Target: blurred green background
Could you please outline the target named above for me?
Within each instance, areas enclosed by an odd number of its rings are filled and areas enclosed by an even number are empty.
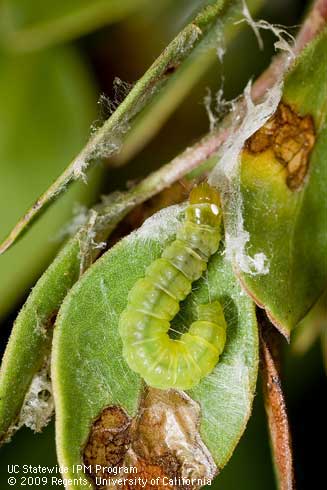
[[[130,83],[138,79],[201,4],[201,0],[92,0],[70,0],[51,2],[39,0],[3,0],[0,9],[0,192],[0,240],[4,238],[21,215],[47,187],[84,145],[93,127],[97,127],[111,113],[107,99],[119,103],[127,92],[115,90],[114,77]],[[65,223],[72,218],[74,207],[92,204],[100,194],[125,187],[127,181],[135,181],[166,162],[208,130],[209,124],[203,101],[208,87],[214,93],[223,86],[226,100],[237,96],[250,78],[255,78],[269,63],[274,51],[272,34],[264,32],[265,50],[260,52],[252,29],[244,27],[230,43],[222,64],[217,60],[170,116],[152,140],[123,166],[110,169],[107,161],[100,164],[88,176],[88,183],[74,184],[66,195],[58,201],[14,248],[0,258],[0,298],[1,354],[4,349],[15,316],[36,280],[56,253]],[[326,411],[322,396],[327,387],[322,365],[320,347],[317,340],[303,356],[296,355],[289,346],[285,346],[285,388],[294,442],[298,489],[312,489],[312,474],[323,482],[323,456],[317,444]],[[260,386],[258,386],[252,418],[244,435],[230,462],[216,481],[214,488],[225,490],[240,489],[269,490],[275,487]],[[35,435],[27,429],[20,430],[0,451],[0,488],[7,489],[7,464],[56,465],[53,422],[42,434]],[[267,0],[258,15],[271,22],[291,26],[294,34],[309,4],[300,0]]]

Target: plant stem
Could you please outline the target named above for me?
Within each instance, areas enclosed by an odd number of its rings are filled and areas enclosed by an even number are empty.
[[[258,322],[260,326],[261,371],[265,407],[268,421],[268,426],[270,435],[271,447],[278,486],[279,490],[295,490],[295,485],[291,436],[286,407],[282,386],[280,372],[280,343],[281,339],[280,335],[275,328],[269,321],[265,314],[262,310],[258,310]]]
[[[23,234],[26,229],[47,205],[74,179],[83,176],[83,172],[92,160],[99,156],[99,150],[109,134],[111,146],[106,143],[109,147],[109,154],[114,153],[117,142],[126,128],[130,119],[136,115],[149,101],[155,92],[155,88],[166,81],[166,71],[171,66],[179,65],[198,42],[203,35],[210,27],[220,12],[220,1],[205,9],[178,35],[141,79],[112,116],[105,123],[63,173],[54,183],[36,202],[16,225],[5,240],[0,246],[0,256]],[[188,173],[203,161],[214,155],[230,134],[229,124],[231,114],[228,114],[220,127],[204,137],[192,147],[188,148],[164,167],[159,174],[163,180],[162,183],[156,182],[158,192],[183,176]],[[327,16],[327,0],[316,0],[301,28],[296,39],[293,52],[298,55],[304,47],[321,32],[326,24]],[[252,88],[252,99],[257,102],[280,78],[286,69],[285,56],[283,52],[273,60],[271,64],[256,81]],[[236,106],[236,110],[241,111],[244,101],[240,99]],[[148,179],[157,179],[153,175]]]
[[[27,212],[18,222],[0,246],[0,254],[4,253],[25,232],[27,228],[41,213],[56,198],[75,180],[84,177],[84,172],[87,168],[91,168],[99,158],[108,158],[118,152],[121,147],[124,136],[135,117],[153,100],[155,96],[167,83],[174,73],[200,43],[221,16],[230,8],[238,4],[240,0],[215,0],[201,10],[194,18],[175,38],[166,48],[142,77],[134,86],[124,100],[102,127],[95,132],[86,145],[56,180],[39,198]]]

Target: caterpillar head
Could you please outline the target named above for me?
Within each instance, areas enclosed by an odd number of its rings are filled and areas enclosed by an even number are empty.
[[[221,220],[221,205],[220,196],[217,190],[209,185],[208,183],[204,182],[192,189],[189,200],[190,203],[188,215],[189,219],[192,214],[196,215],[190,220],[199,224],[203,224],[215,227],[219,227]]]
[[[190,199],[189,197],[190,204],[200,204],[204,203],[213,204],[220,208],[221,204],[220,196],[217,190],[211,186],[206,182],[204,182],[193,188],[190,194]]]

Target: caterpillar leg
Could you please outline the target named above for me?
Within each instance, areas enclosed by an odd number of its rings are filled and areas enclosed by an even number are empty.
[[[137,281],[129,294],[127,307],[121,315],[119,329],[123,344],[123,355],[132,370],[140,374],[150,386],[164,389],[171,388],[188,389],[198,384],[201,379],[212,371],[224,347],[226,336],[226,325],[221,305],[218,301],[198,307],[198,320],[192,323],[188,332],[183,334],[179,340],[172,340],[168,334],[170,323],[179,310],[179,303],[187,297],[192,287],[192,282],[200,278],[206,268],[209,257],[218,250],[220,239],[221,216],[219,195],[215,189],[206,184],[202,184],[191,191],[189,206],[186,210],[185,221],[177,233],[176,240],[165,248],[160,259],[155,260],[146,270],[145,277]]]

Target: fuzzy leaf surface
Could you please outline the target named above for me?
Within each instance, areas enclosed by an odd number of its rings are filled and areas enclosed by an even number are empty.
[[[241,174],[241,189],[243,200],[245,229],[251,234],[248,249],[251,254],[263,252],[269,261],[269,273],[265,275],[251,275],[240,272],[240,278],[246,289],[260,306],[264,307],[273,323],[288,337],[295,326],[304,316],[323,291],[327,278],[327,237],[326,233],[327,221],[327,196],[326,191],[327,163],[327,34],[326,29],[323,34],[310,44],[304,51],[291,69],[286,78],[281,105],[289,121],[277,119],[277,128],[273,129],[273,135],[277,135],[274,146],[264,134],[273,120],[268,121],[267,125],[251,138],[242,153]],[[302,164],[309,166],[304,177],[297,173],[291,173],[291,165],[300,154],[304,155]],[[314,143],[308,157],[304,156],[306,149],[311,143],[313,133]],[[291,160],[287,163],[284,159],[284,155]]]
[[[151,218],[138,230],[121,241],[96,262],[68,294],[60,310],[54,333],[52,364],[52,371],[56,411],[57,450],[60,463],[70,467],[81,462],[81,452],[87,440],[92,423],[106,406],[113,405],[121,407],[132,417],[138,413],[140,398],[144,388],[141,378],[129,369],[122,356],[122,344],[117,330],[120,315],[127,303],[127,295],[136,280],[143,276],[146,267],[161,254],[163,247],[173,239],[183,214],[180,206],[174,206],[158,213]],[[227,463],[243,431],[250,413],[257,375],[258,353],[257,325],[253,303],[241,290],[228,263],[224,259],[220,251],[212,258],[207,274],[194,285],[193,292],[185,302],[180,313],[173,322],[173,328],[182,331],[195,319],[197,303],[218,299],[222,302],[228,325],[228,338],[225,350],[213,373],[187,394],[200,404],[201,412],[200,434],[219,469]]]
[[[0,442],[7,439],[17,421],[26,395],[34,376],[42,367],[46,358],[50,355],[54,321],[61,304],[68,292],[81,275],[97,257],[102,248],[97,248],[97,244],[108,237],[119,221],[141,200],[146,199],[148,190],[142,182],[140,189],[136,188],[124,194],[117,195],[110,203],[100,206],[101,212],[91,212],[88,220],[64,246],[53,262],[36,283],[15,322],[2,361],[0,369]]]

